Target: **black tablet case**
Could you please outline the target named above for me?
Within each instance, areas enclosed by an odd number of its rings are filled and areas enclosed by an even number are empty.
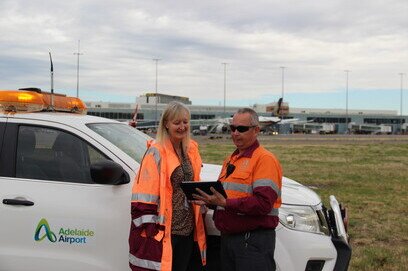
[[[214,194],[211,192],[210,187],[212,187],[218,191],[220,193],[226,198],[227,198],[227,196],[221,182],[218,181],[214,182],[203,182],[199,181],[197,182],[184,182],[180,183],[180,185],[188,200],[195,200],[192,196],[192,194],[199,194],[195,189],[195,188],[199,188],[200,189],[204,192],[210,195]]]

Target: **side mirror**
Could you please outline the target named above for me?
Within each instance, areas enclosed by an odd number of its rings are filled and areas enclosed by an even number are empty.
[[[90,168],[91,177],[94,183],[100,184],[104,184],[117,185],[126,184],[130,182],[130,178],[123,168],[118,163],[108,160],[103,160],[105,161],[100,161],[92,164]]]

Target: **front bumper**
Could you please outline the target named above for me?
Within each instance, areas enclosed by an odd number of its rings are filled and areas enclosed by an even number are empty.
[[[341,206],[332,194],[330,197],[330,203],[331,209],[327,211],[328,217],[327,216],[328,222],[332,235],[332,241],[337,251],[337,257],[335,266],[333,271],[347,271],[351,257],[352,250],[349,241],[349,237],[347,233],[348,221],[348,213],[347,209]]]
[[[337,255],[335,267],[334,267],[333,271],[347,271],[351,257],[352,250],[350,245],[344,242],[342,239],[333,237],[332,241],[337,251]]]
[[[326,219],[332,235],[319,234],[294,230],[284,227],[280,222],[276,230],[275,262],[277,266],[277,270],[288,271],[347,271],[351,255],[351,248],[348,243],[347,226],[347,211],[340,206],[334,196],[331,196],[330,201],[331,209],[326,211]],[[212,218],[212,209],[206,215],[207,234],[213,236],[215,243],[219,242],[219,231],[215,228]],[[208,260],[215,262],[214,266],[219,266],[219,258],[215,257],[208,257]],[[219,243],[217,248],[211,248],[211,251],[219,251]],[[219,270],[216,268],[214,269],[210,268],[208,270]],[[215,254],[219,257],[218,252]]]
[[[349,238],[347,233],[348,219],[348,214],[346,209],[341,207],[334,196],[330,196],[330,209],[328,210],[323,206],[320,207],[321,213],[320,220],[321,218],[322,228],[327,228],[327,233],[325,234],[298,231],[285,227],[280,223],[277,229],[277,241],[275,253],[275,257],[277,264],[277,270],[294,271],[300,270],[311,271],[347,271],[351,256],[351,248],[348,242]]]
[[[326,235],[292,230],[285,227],[280,224],[276,229],[276,236],[275,259],[277,267],[277,270],[284,271],[301,271],[306,270],[306,267],[310,261],[323,261],[323,267],[316,270],[323,271],[333,271],[336,263],[337,255],[336,248],[332,242],[331,237]]]

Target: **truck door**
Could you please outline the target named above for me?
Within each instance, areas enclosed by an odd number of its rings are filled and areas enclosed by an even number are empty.
[[[128,253],[127,239],[130,220],[125,215],[130,216],[129,203],[130,189],[129,184],[116,186],[95,184],[91,180],[89,170],[91,162],[110,158],[89,142],[71,132],[58,128],[41,125],[8,123],[4,145],[0,155],[3,170],[0,171],[0,269],[9,271],[24,270],[128,270]],[[0,138],[5,126],[0,123]]]
[[[2,148],[3,138],[5,130],[6,122],[2,122],[1,120],[3,119],[0,119],[0,153],[1,153]]]

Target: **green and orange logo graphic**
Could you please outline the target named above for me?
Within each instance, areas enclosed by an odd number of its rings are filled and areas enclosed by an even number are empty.
[[[41,241],[47,237],[49,241],[54,243],[55,242],[57,241],[57,238],[55,234],[51,230],[48,221],[44,218],[42,218],[39,222],[36,229],[34,237],[35,241]],[[45,233],[40,237],[40,233],[42,232],[42,229],[44,229]]]

